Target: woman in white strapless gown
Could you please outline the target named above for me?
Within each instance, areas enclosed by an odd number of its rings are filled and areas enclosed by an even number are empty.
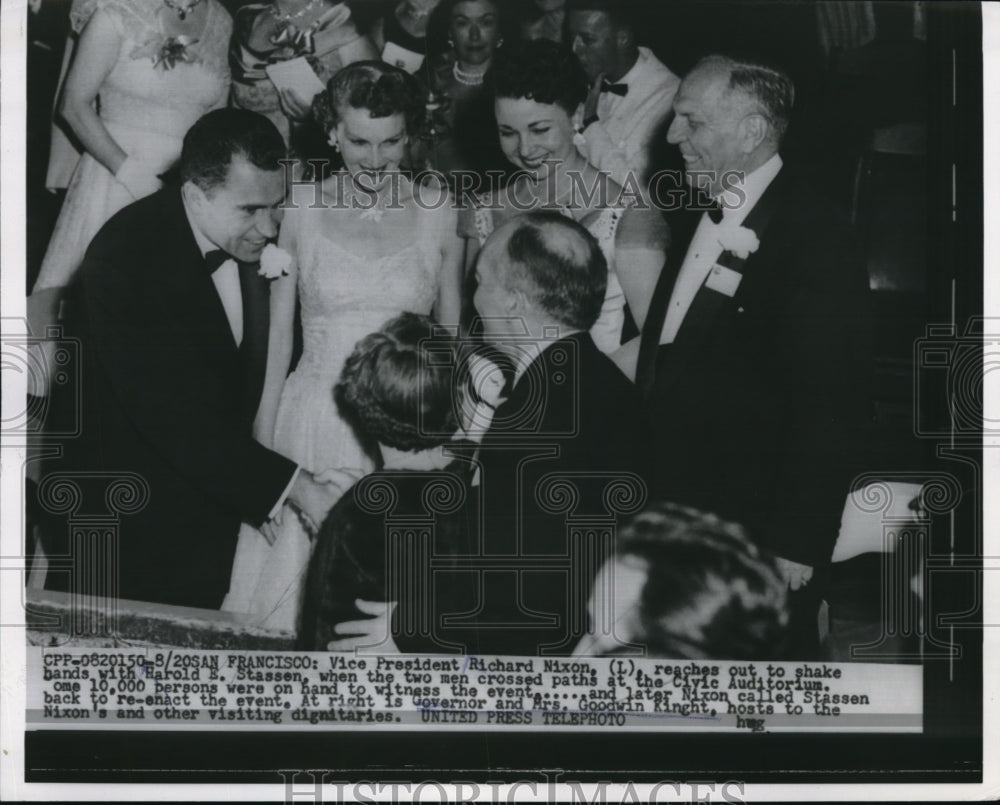
[[[297,186],[283,221],[279,244],[294,257],[290,276],[279,279],[272,288],[272,320],[267,379],[257,423],[257,438],[314,473],[345,467],[370,471],[375,463],[337,407],[332,390],[355,343],[401,312],[432,313],[443,323],[456,325],[459,319],[462,244],[456,233],[456,216],[450,202],[430,209],[416,203],[412,183],[396,172],[419,109],[412,106],[421,96],[412,88],[412,78],[396,68],[376,62],[358,62],[340,71],[316,102],[317,114],[344,158],[346,172],[332,175],[323,185],[322,205],[316,205],[315,186]],[[222,609],[251,614],[260,626],[294,630],[312,541],[297,517],[286,508],[273,545],[256,528],[242,527],[229,593]],[[285,379],[290,360],[296,289],[301,306],[303,353],[295,370]],[[378,193],[359,190],[355,183],[370,179]],[[420,196],[432,204],[441,197],[435,189]]]

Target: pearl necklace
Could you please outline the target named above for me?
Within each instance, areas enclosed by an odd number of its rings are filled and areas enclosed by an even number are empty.
[[[455,79],[460,83],[467,86],[479,86],[483,84],[484,78],[486,71],[485,69],[479,72],[469,71],[463,70],[457,61],[453,65],[452,73]]]
[[[318,5],[323,0],[311,0],[301,9],[293,14],[289,13],[284,13],[279,10],[279,4],[276,0],[271,10],[273,15],[280,21],[287,22],[297,19],[305,15]]]
[[[180,21],[184,21],[189,13],[200,4],[201,0],[193,0],[185,5],[178,3],[173,0],[163,0],[165,5],[176,13]]]

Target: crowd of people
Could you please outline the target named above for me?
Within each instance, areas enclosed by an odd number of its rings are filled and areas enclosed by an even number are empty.
[[[69,188],[31,297],[83,343],[84,434],[67,446],[67,464],[92,472],[138,474],[150,487],[148,503],[121,521],[113,581],[50,574],[50,587],[240,613],[257,625],[295,633],[301,649],[511,654],[646,653],[651,656],[750,659],[818,658],[816,614],[850,482],[862,465],[869,404],[868,279],[847,218],[781,159],[782,140],[793,117],[796,90],[786,72],[761,62],[708,53],[684,76],[676,76],[645,46],[631,4],[607,0],[538,0],[517,6],[496,0],[404,0],[361,31],[347,2],[284,0],[242,4],[232,17],[218,0],[86,0],[74,3],[72,49],[57,106],[59,125],[81,152],[75,166],[62,164],[73,143],[52,152]],[[656,153],[674,146],[684,174],[668,174]],[[672,194],[649,192],[655,176],[675,178]],[[294,69],[316,80],[284,82]],[[32,393],[50,393],[42,373]],[[69,553],[53,539],[46,552]]]

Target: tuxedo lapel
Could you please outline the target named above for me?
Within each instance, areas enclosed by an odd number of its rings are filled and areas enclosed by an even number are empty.
[[[730,298],[708,287],[709,274],[700,287],[673,343],[683,346],[686,351],[697,350],[697,344],[705,338],[719,317],[730,306],[726,304]],[[760,241],[785,190],[785,175],[780,171],[764,192],[742,223],[742,227],[753,230]],[[723,252],[715,263],[743,276],[745,266],[753,257],[739,258],[729,252]]]
[[[167,204],[165,231],[177,236],[168,270],[175,271],[182,286],[180,292],[185,300],[187,327],[200,335],[199,340],[202,348],[215,353],[233,374],[234,394],[238,393],[243,416],[252,422],[260,400],[265,375],[269,332],[269,280],[259,275],[259,263],[238,263],[243,319],[243,336],[241,344],[237,344],[226,311],[187,218],[179,191],[172,191],[174,195]]]
[[[232,358],[236,357],[237,346],[223,305],[188,220],[179,189],[172,189],[163,192],[171,194],[167,204],[164,230],[173,241],[167,244],[167,252],[170,256],[166,269],[178,278],[178,282],[190,290],[188,297],[184,302],[189,319],[194,319],[194,328],[206,341],[206,345],[216,350],[228,347],[232,349]]]
[[[637,382],[643,395],[648,397],[654,387],[667,388],[679,381],[688,362],[699,354],[701,346],[714,330],[721,316],[732,307],[732,301],[740,292],[739,288],[731,298],[707,286],[708,276],[694,298],[672,343],[660,346],[659,341],[674,282],[665,290],[665,298],[656,299],[656,292],[663,290],[658,283],[654,296],[658,326],[644,330],[637,370]],[[782,171],[770,184],[745,219],[742,226],[754,230],[760,240],[787,190],[787,177]],[[754,258],[738,258],[725,251],[716,263],[742,276],[744,266]],[[684,249],[679,255],[672,252],[671,256],[677,260],[673,274],[675,281],[686,254],[687,248],[701,215],[695,217],[689,236],[685,238]],[[647,320],[647,325],[651,324],[651,314]],[[653,313],[653,301],[649,309]]]
[[[644,327],[641,336],[636,375],[636,384],[644,398],[651,389],[655,374],[655,361],[671,295],[689,246],[701,216],[701,211],[686,207],[670,217],[670,233],[671,241],[664,264],[651,298]]]
[[[245,385],[243,398],[247,415],[252,420],[256,413],[264,383],[268,346],[269,324],[269,280],[259,275],[259,263],[239,263],[241,293],[243,308],[243,337],[239,350],[244,368]]]
[[[643,123],[645,116],[637,114],[644,104],[649,101],[650,95],[643,93],[650,81],[655,81],[656,77],[648,62],[641,60],[639,68],[628,82],[628,92],[620,98],[613,111],[611,111],[608,123],[612,122],[618,138],[626,138],[631,135],[635,128]]]

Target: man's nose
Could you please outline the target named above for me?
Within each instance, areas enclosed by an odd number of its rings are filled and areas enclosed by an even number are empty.
[[[279,209],[267,209],[259,211],[256,227],[262,236],[271,239],[277,236],[282,218],[283,211]]]
[[[572,49],[573,53],[579,57],[583,48],[582,46],[582,42],[579,36],[574,36],[572,39]]]
[[[682,132],[682,125],[676,116],[668,128],[666,136],[667,142],[674,145],[678,144],[683,139]]]

